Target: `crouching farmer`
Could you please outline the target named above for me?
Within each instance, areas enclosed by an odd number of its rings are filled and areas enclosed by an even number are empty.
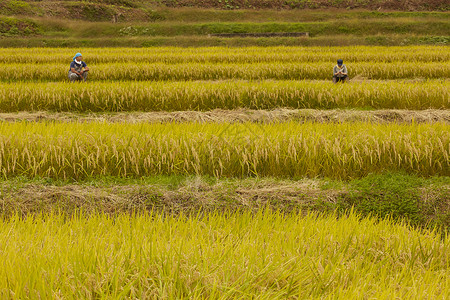
[[[70,65],[70,68],[68,76],[70,81],[72,82],[79,81],[86,81],[89,69],[86,64],[86,63],[82,61],[82,57],[81,53],[77,53],[73,59],[73,60]]]
[[[337,65],[333,68],[333,82],[335,83],[340,82],[344,82],[347,80],[348,76],[347,69],[345,65],[344,66],[343,61],[342,59],[338,59],[337,61]]]

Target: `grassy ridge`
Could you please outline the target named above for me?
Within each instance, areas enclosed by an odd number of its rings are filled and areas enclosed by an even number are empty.
[[[313,9],[322,8],[343,8],[347,9],[352,8],[358,8],[400,10],[446,10],[450,9],[449,4],[443,0],[430,1],[418,0],[411,1],[407,3],[401,2],[394,2],[387,0],[318,0],[314,1],[300,0],[292,0],[288,1],[278,0],[236,0],[221,2],[223,1],[207,0],[164,0],[163,3],[170,7],[178,7],[182,6],[193,7],[210,7],[226,9],[254,8],[259,9],[263,8],[278,9],[302,9],[309,8]]]
[[[448,45],[450,40],[450,36],[421,35],[419,36],[410,34],[400,35],[388,35],[350,36],[343,35],[323,36],[312,38],[282,37],[258,38],[231,38],[200,36],[151,37],[95,37],[91,38],[75,37],[46,37],[38,36],[5,38],[0,40],[1,47],[18,48],[28,47],[69,48],[77,49],[87,47],[111,48],[120,47],[150,48],[155,47],[183,47],[187,48],[198,47],[246,47],[253,46],[262,47],[285,46],[318,46],[337,47],[358,45],[375,46],[394,46],[435,45]]]
[[[143,8],[148,6],[152,8],[156,6],[181,7],[192,7],[228,9],[260,9],[264,8],[279,9],[293,9],[298,8],[303,9],[310,8],[314,9],[321,8],[359,8],[401,10],[435,10],[448,8],[448,3],[442,0],[431,1],[415,0],[408,3],[393,3],[387,0],[377,0],[373,1],[363,0],[350,0],[346,1],[332,0],[320,0],[312,2],[301,0],[292,0],[288,2],[279,0],[235,0],[227,2],[221,2],[213,0],[153,0],[148,1],[140,0],[98,0],[94,3],[132,8]],[[28,7],[36,1],[34,0],[6,0],[5,6],[10,7]],[[54,2],[63,4],[66,2],[77,2],[81,4],[87,3],[95,4],[91,1],[77,0],[39,0],[39,2],[46,3],[50,3]]]
[[[240,18],[239,23],[221,23],[216,21],[206,22],[171,22],[144,23],[135,21],[115,24],[103,22],[80,22],[61,20],[0,17],[0,46],[5,47],[119,47],[140,47],[173,46],[191,47],[222,46],[232,47],[241,46],[336,46],[363,45],[397,46],[414,45],[446,45],[450,42],[448,18],[445,14],[434,19],[420,18],[416,20],[407,18],[374,20],[359,19],[341,20],[337,21],[332,14],[329,20],[317,22],[303,22],[289,23],[284,20],[268,23],[266,18],[262,23],[241,23],[246,19],[245,15]],[[229,38],[209,36],[210,34],[231,33],[262,32],[293,32],[291,31],[309,32],[309,38],[288,37],[284,38]],[[28,24],[26,28],[21,24]]]
[[[0,124],[0,171],[3,178],[18,176],[81,179],[96,176],[138,177],[158,174],[177,175],[191,174],[233,177],[262,176],[289,177],[325,177],[346,179],[364,176],[370,173],[381,173],[387,171],[398,171],[425,176],[439,175],[450,176],[450,128],[448,124],[384,124],[360,123],[326,124],[306,123],[256,124],[252,123],[236,124],[145,124],[69,123],[65,124],[51,123],[4,123]]]
[[[442,80],[418,82],[359,82],[342,85],[334,85],[329,81],[324,82],[294,81],[234,81],[207,82],[203,81],[187,82],[93,82],[76,86],[76,93],[73,85],[66,83],[0,83],[0,112],[32,111],[87,112],[140,111],[180,111],[193,110],[204,111],[216,109],[235,109],[239,108],[260,109],[273,109],[281,107],[326,109],[341,108],[406,109],[450,109],[450,91],[448,83]]]
[[[97,298],[137,298],[220,299],[257,297],[274,299],[307,298],[355,299],[363,295],[368,297],[389,298],[393,295],[400,298],[442,298],[449,294],[449,236],[440,237],[436,232],[421,232],[404,225],[395,225],[390,222],[359,218],[354,214],[341,218],[310,215],[303,217],[294,213],[284,215],[270,211],[256,213],[213,213],[198,217],[147,215],[107,217],[102,215],[88,217],[78,216],[67,218],[54,215],[0,220],[0,246],[2,250],[0,274],[0,295],[4,298],[51,298],[56,297]],[[28,260],[33,256],[33,264]]]
[[[181,23],[162,23],[139,25],[141,24],[132,24],[109,26],[101,26],[86,28],[87,36],[97,33],[103,36],[108,36],[112,37],[117,36],[179,36],[202,35],[226,33],[245,33],[254,32],[258,33],[275,32],[308,32],[311,37],[321,36],[342,35],[354,35],[358,36],[392,34],[405,34],[428,35],[431,33],[434,35],[447,35],[450,30],[450,23],[446,20],[430,20],[426,22],[406,19],[389,19],[385,20],[358,20],[358,22],[345,20],[321,22],[284,23],[241,23],[237,22],[229,23],[189,23],[185,24]]]
[[[409,1],[408,3],[398,2],[392,7],[388,7],[386,11],[381,11],[380,3],[375,7],[367,6],[367,4],[374,4],[372,0],[361,6],[352,8],[360,8],[355,10],[342,3],[338,15],[335,9],[318,9],[317,1],[312,2],[302,1],[306,6],[301,9],[292,9],[287,6],[277,10],[246,7],[242,5],[238,10],[235,1],[214,1],[216,6],[203,5],[196,9],[191,7],[182,9],[178,8],[167,8],[158,1],[111,1],[52,1],[44,0],[36,1],[4,0],[0,4],[0,15],[33,16],[56,18],[65,20],[110,21],[115,15],[118,22],[130,21],[153,22],[170,22],[182,20],[186,22],[240,22],[244,18],[251,22],[258,22],[270,20],[289,22],[321,21],[332,18],[344,20],[349,19],[380,19],[401,17],[406,18],[437,18],[445,16],[445,9],[440,12],[436,11],[436,3],[443,0],[427,1],[428,7],[416,8],[422,11],[412,11],[417,1]],[[405,4],[409,5],[407,9],[399,8]],[[402,11],[392,11],[395,6]],[[361,10],[361,8],[370,9],[374,11]],[[277,1],[265,1],[272,4]],[[330,8],[328,4],[323,8]],[[333,3],[338,4],[339,0]],[[314,9],[304,9],[309,7]],[[222,10],[216,8],[226,8]],[[208,9],[211,7],[216,9]]]
[[[56,3],[45,7],[48,13],[17,12],[15,17],[3,17],[2,14],[11,15],[3,10],[0,3],[0,46],[5,47],[112,47],[116,46],[127,47],[181,46],[186,47],[213,46],[267,46],[284,45],[323,46],[366,45],[445,45],[449,43],[449,14],[445,12],[440,13],[436,12],[389,12],[316,10],[308,11],[229,11],[182,9],[163,9],[138,11],[134,8],[130,9],[114,7],[105,7],[99,4],[66,2],[68,3]],[[211,34],[258,32],[299,32],[309,32],[309,38],[240,38],[207,37]],[[70,9],[64,8],[65,4],[69,5]],[[118,22],[111,23],[112,18]],[[83,19],[75,21],[67,19]]]
[[[91,177],[80,181],[56,179],[38,177],[30,179],[19,177],[0,181],[0,218],[8,218],[17,214],[24,216],[40,213],[60,212],[70,217],[80,211],[87,215],[103,213],[113,216],[119,213],[146,213],[151,212],[194,215],[200,213],[234,210],[256,211],[267,208],[287,213],[301,209],[303,214],[311,211],[344,214],[353,207],[359,213],[384,218],[389,216],[395,220],[407,220],[411,225],[423,228],[439,227],[443,232],[450,230],[450,177],[435,177],[427,178],[399,173],[388,173],[374,174],[348,181],[335,181],[328,178],[300,179],[284,179],[267,177],[243,178],[216,178],[208,176],[144,176],[136,178],[106,177]]]
[[[3,0],[0,4],[0,14],[9,15],[45,16],[66,19],[74,19],[96,21],[111,20],[115,14],[118,21],[128,21],[132,20],[147,21],[159,21],[187,19],[200,21],[204,19],[210,20],[212,19],[240,21],[243,14],[252,14],[251,20],[258,19],[271,19],[280,15],[294,19],[303,19],[295,15],[307,16],[313,20],[320,19],[325,15],[334,15],[336,8],[341,9],[340,18],[344,19],[350,17],[380,18],[388,16],[408,16],[415,17],[439,14],[435,10],[448,11],[449,7],[444,0],[437,0],[431,1],[417,0],[405,2],[394,2],[386,0],[380,1],[355,1],[325,0],[315,1],[294,0],[288,1],[274,0],[232,0],[228,1],[202,0],[166,0],[162,1],[112,0],[98,0],[94,1],[74,0],[66,0],[60,1],[56,0]],[[369,9],[375,12],[370,12],[352,9]],[[198,16],[203,10],[206,16]],[[182,7],[190,7],[187,9],[179,9]],[[320,12],[316,12],[319,8],[323,8]],[[309,10],[306,14],[303,10]],[[382,9],[390,12],[380,11]]]
[[[450,30],[448,9],[441,7],[441,12],[412,11],[415,7],[420,10],[435,9],[442,0],[427,1],[428,8],[418,5],[419,0],[398,2],[392,1],[376,1],[376,7],[370,8],[374,1],[358,1],[356,6],[346,1],[331,1],[332,7],[341,7],[345,9],[318,9],[318,7],[329,7],[330,3],[314,1],[282,1],[288,9],[274,10],[260,9],[269,7],[277,1],[268,1],[256,10],[244,9],[235,3],[242,0],[202,1],[203,8],[169,8],[158,1],[107,1],[100,2],[80,1],[37,1],[3,0],[0,4],[0,47],[7,47],[110,47],[130,47],[179,46],[188,47],[211,46],[229,46],[233,47],[248,46],[300,45],[307,46],[378,45],[448,45],[450,38],[448,34]],[[208,37],[209,34],[259,32],[294,32],[309,32],[310,38],[236,38]],[[301,3],[307,7],[315,6],[313,10],[291,9],[294,3]],[[407,11],[391,11],[403,5],[408,5]],[[379,11],[383,4],[390,3],[389,11]],[[169,5],[175,7],[184,7],[183,0]],[[375,11],[369,11],[348,9],[365,7]],[[226,10],[218,10],[216,5],[223,5]],[[195,7],[198,3],[189,3]]]
[[[351,36],[384,35],[397,34],[402,35],[406,34],[423,35],[442,35],[447,36],[450,29],[448,22],[448,15],[424,18],[410,18],[406,17],[373,19],[360,18],[352,19],[337,19],[332,15],[325,20],[310,22],[291,22],[284,20],[276,22],[269,22],[265,20],[257,22],[247,22],[244,17],[235,22],[218,22],[214,20],[207,22],[186,22],[181,21],[165,22],[129,22],[125,23],[60,21],[48,19],[16,17],[4,17],[0,15],[0,35],[13,36],[21,36],[38,33],[48,37],[53,36],[66,37],[70,36],[83,38],[106,37],[121,37],[132,36],[136,37],[147,36],[169,37],[178,36],[193,36],[226,33],[245,33],[254,32],[258,33],[279,32],[308,32],[311,37],[340,35]],[[29,24],[30,32],[22,31],[17,24]]]
[[[0,37],[21,36],[26,36],[35,35],[41,33],[41,30],[38,25],[34,21],[26,19],[6,17],[2,17],[0,14]]]

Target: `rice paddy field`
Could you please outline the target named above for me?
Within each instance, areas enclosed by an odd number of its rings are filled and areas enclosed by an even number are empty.
[[[334,216],[283,214],[267,211],[261,211],[256,214],[241,212],[216,213],[199,217],[149,215],[108,217],[104,215],[77,216],[67,219],[59,215],[22,219],[16,216],[0,223],[0,239],[2,266],[0,270],[0,295],[4,298],[31,298],[124,299],[235,299],[258,298],[264,299],[309,298],[317,299],[412,298],[444,299],[448,296],[449,278],[449,237],[441,238],[434,232],[422,233],[403,224],[393,224],[387,220],[378,222],[373,219],[360,219],[353,214],[338,219]]]
[[[448,46],[371,47],[351,46],[347,47],[316,47],[178,48],[174,47],[82,49],[83,57],[90,68],[88,82],[68,83],[67,74],[75,50],[60,48],[0,48],[0,214],[0,294],[2,299],[399,299],[447,299],[450,294],[450,74],[450,52]],[[130,201],[92,192],[107,182],[126,194],[132,181],[133,193]],[[351,77],[347,83],[332,84],[332,70],[337,58],[343,58]],[[51,186],[52,195],[42,202],[34,191]],[[252,192],[227,183],[252,181]],[[86,205],[101,202],[100,208],[90,211]],[[193,182],[189,190],[180,182],[187,178]],[[193,197],[193,191],[209,195],[205,198]],[[255,208],[263,192],[267,201]],[[209,198],[211,210],[200,209]],[[65,210],[69,202],[80,209]],[[171,183],[155,183],[151,177]],[[75,193],[81,187],[84,195]]]

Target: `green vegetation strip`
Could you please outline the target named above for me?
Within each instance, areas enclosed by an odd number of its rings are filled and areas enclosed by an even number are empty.
[[[444,123],[426,124],[376,124],[359,122],[336,124],[299,123],[263,124],[248,123],[240,124],[200,124],[196,123],[170,124],[72,123],[16,123],[2,122],[0,126],[0,174],[5,178],[20,176],[34,177],[38,176],[65,179],[79,179],[102,175],[126,177],[135,177],[159,174],[176,175],[196,174],[223,177],[271,176],[278,177],[310,177],[323,176],[333,178],[353,178],[387,171],[398,171],[425,176],[439,175],[450,176],[450,126]]]
[[[35,21],[30,20],[26,19],[20,19],[0,16],[0,38],[4,37],[27,36],[34,35],[38,34],[42,32],[38,25],[37,25]]]
[[[449,10],[449,4],[444,0],[429,1],[421,0],[417,0],[410,3],[394,2],[387,0],[375,0],[371,1],[365,0],[350,0],[346,1],[326,0],[311,1],[297,0],[284,1],[280,0],[265,1],[257,0],[242,0],[226,1],[204,0],[167,0],[161,2],[170,7],[210,7],[224,9],[256,9],[266,8],[275,9],[302,9],[337,8],[354,9],[356,8],[378,10],[382,9],[395,10],[402,10],[406,11],[411,10]],[[124,1],[122,0],[102,0],[108,3]],[[150,0],[154,3],[162,3],[158,0]],[[127,1],[136,3],[136,0],[129,0]]]
[[[450,230],[450,177],[436,177],[426,178],[398,173],[371,174],[371,175],[346,182],[327,179],[283,179],[267,177],[261,178],[218,178],[207,176],[143,176],[138,178],[106,177],[102,176],[89,178],[79,181],[44,178],[32,178],[16,177],[12,179],[0,181],[0,217],[6,218],[16,215],[27,216],[31,214],[57,212],[69,215],[77,214],[80,210],[87,214],[105,213],[109,215],[116,215],[120,213],[147,212],[154,211],[173,214],[195,214],[215,211],[238,210],[248,210],[255,211],[268,208],[286,213],[299,210],[305,213],[311,211],[344,213],[352,208],[364,216],[371,215],[380,218],[390,217],[395,220],[406,220],[416,227],[429,228],[437,226],[443,231]]]
[[[250,63],[234,64],[212,63],[185,63],[175,64],[153,63],[117,63],[90,65],[91,71],[91,79],[98,80],[198,80],[245,79],[261,80],[265,79],[288,80],[312,79],[319,80],[332,79],[334,63],[313,63],[309,62],[287,63],[273,63]],[[449,63],[422,63],[419,68],[417,63],[377,63],[360,62],[356,63],[346,63],[350,77],[359,76],[364,78],[382,80],[416,78],[434,79],[450,77]],[[69,62],[65,64],[4,64],[0,73],[0,80],[13,82],[18,81],[68,81]]]
[[[172,22],[182,20],[189,22],[214,21],[242,21],[244,17],[249,21],[258,22],[270,20],[279,21],[321,21],[333,18],[341,20],[356,19],[381,19],[401,17],[418,19],[423,18],[445,18],[445,12],[449,8],[445,0],[434,0],[433,2],[421,0],[406,3],[387,1],[332,1],[310,1],[294,0],[288,2],[284,1],[238,0],[228,1],[168,0],[163,1],[157,0],[150,1],[134,0],[101,0],[91,1],[77,0],[73,1],[43,0],[3,0],[0,4],[0,15],[34,15],[71,20],[69,19],[100,21],[104,20],[109,21],[115,15],[118,21]],[[370,9],[375,11],[367,11],[362,9]]]
[[[161,9],[142,3],[133,8],[95,3],[66,1],[58,2],[41,1],[28,3],[16,0],[4,0],[0,4],[0,47],[69,47],[73,48],[86,47],[130,47],[179,46],[188,47],[211,46],[284,46],[289,45],[320,46],[369,45],[399,46],[412,45],[447,45],[449,41],[449,14],[445,12],[402,12],[358,11],[344,10],[336,11],[324,10],[302,11],[273,11],[267,10],[225,11],[194,9]],[[273,33],[276,32],[309,32],[309,38],[236,38],[229,39],[209,37],[210,34],[233,33]],[[15,15],[15,17],[5,17],[1,15]]]
[[[60,35],[93,38],[100,36],[107,37],[137,37],[150,36],[154,37],[193,36],[204,36],[210,34],[233,33],[261,33],[284,32],[308,32],[311,37],[339,35],[356,36],[391,34],[404,34],[427,35],[431,32],[435,35],[448,35],[450,28],[448,20],[442,19],[413,19],[409,18],[373,19],[346,19],[314,22],[228,22],[186,23],[181,21],[173,22],[140,22],[114,24],[110,23],[82,22],[78,28],[69,22],[43,20],[39,21],[24,18],[0,17],[0,36],[24,36],[32,34],[41,34],[45,36]],[[20,30],[23,25],[27,25],[28,31]],[[112,16],[100,21],[109,21]]]
[[[0,39],[0,47],[20,48],[27,47],[82,49],[86,47],[110,48],[125,47],[145,48],[170,47],[182,47],[186,48],[201,47],[217,47],[240,48],[252,46],[263,47],[286,46],[298,46],[309,47],[313,46],[340,47],[356,45],[377,46],[394,46],[439,45],[441,46],[450,44],[450,36],[446,35],[435,35],[431,33],[423,35],[405,34],[391,34],[358,36],[350,35],[344,35],[322,36],[306,38],[281,37],[261,38],[225,38],[202,35],[192,36],[182,36],[162,37],[142,36],[138,37],[132,36],[111,37],[99,35],[95,35],[89,38],[81,36],[72,36],[66,32],[60,33],[59,32],[45,36],[13,37]]]
[[[380,82],[356,82],[335,85],[331,81],[229,81],[207,82],[203,81],[189,82],[91,82],[73,85],[67,82],[57,83],[0,83],[0,112],[33,111],[40,111],[44,110],[64,112],[161,111],[182,111],[188,110],[205,111],[215,109],[235,109],[239,108],[260,109],[272,109],[281,107],[325,109],[342,108],[403,109],[450,109],[450,94],[449,83],[444,80],[437,80],[413,82],[396,81]]]
[[[227,33],[256,33],[279,32],[308,32],[310,36],[314,37],[318,36],[349,35],[361,36],[383,34],[408,34],[425,35],[431,32],[435,35],[447,35],[450,30],[450,26],[448,20],[435,20],[419,21],[408,19],[385,19],[381,20],[339,20],[335,21],[290,23],[286,22],[236,22],[186,23],[180,22],[168,23],[122,24],[106,24],[98,25],[94,23],[89,24],[85,24],[81,27],[85,33],[84,37],[95,37],[96,34],[102,36],[114,37],[123,36],[132,36],[136,37],[147,36],[159,36],[163,37],[180,36],[190,36],[214,34]],[[73,35],[79,36],[83,33],[78,29],[74,28],[68,30],[72,31]]]
[[[400,35],[405,34],[426,35],[432,33],[436,35],[448,35],[450,27],[447,19],[434,19],[416,20],[407,18],[393,19],[368,20],[360,19],[322,21],[322,22],[220,22],[197,23],[171,22],[122,23],[118,24],[104,23],[81,23],[79,28],[67,25],[72,23],[54,23],[54,29],[50,21],[44,21],[39,24],[40,29],[47,29],[48,35],[58,33],[62,35],[89,38],[98,36],[113,37],[129,37],[158,36],[162,37],[185,36],[204,36],[209,34],[232,33],[259,33],[282,32],[308,32],[311,37],[341,35],[364,36],[369,35],[396,34]],[[17,19],[23,22],[33,22],[26,19]]]
[[[354,299],[361,296],[374,297],[395,295],[404,298],[445,298],[449,293],[449,279],[450,239],[435,232],[415,230],[406,225],[366,218],[362,219],[353,213],[346,217],[326,216],[310,214],[305,217],[295,213],[283,214],[267,210],[254,214],[247,212],[212,213],[196,216],[167,216],[158,214],[108,217],[104,215],[66,217],[55,215],[31,216],[26,218],[16,217],[0,221],[0,247],[2,251],[0,258],[0,295],[4,298],[50,298],[59,297],[92,298],[159,298],[220,299],[256,297],[269,299],[308,298]]]
[[[448,21],[442,20],[436,20],[424,22],[419,21],[387,19],[381,21],[365,20],[351,21],[343,20],[323,22],[301,23],[217,23],[191,24],[182,23],[169,24],[132,25],[120,28],[119,31],[115,31],[105,29],[102,33],[105,35],[140,36],[168,36],[191,35],[201,35],[227,33],[252,33],[281,32],[307,32],[312,36],[351,35],[360,36],[382,34],[404,34],[413,33],[419,35],[429,34],[431,32],[436,35],[446,35],[450,30],[450,25]]]

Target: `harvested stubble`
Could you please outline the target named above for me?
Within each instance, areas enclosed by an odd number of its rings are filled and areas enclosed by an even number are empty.
[[[114,113],[108,112],[97,113],[71,112],[55,112],[43,111],[31,112],[23,111],[11,113],[0,113],[0,121],[16,122],[23,121],[41,122],[46,121],[69,122],[122,122],[129,123],[137,123],[141,122],[156,123],[186,122],[209,123],[242,123],[247,122],[268,123],[294,121],[297,122],[313,122],[324,123],[329,122],[340,123],[344,122],[403,123],[425,123],[440,122],[450,124],[450,109],[440,110],[433,109],[421,110],[376,110],[340,109],[327,110],[305,109],[296,109],[278,108],[271,110],[262,110],[240,109],[228,110],[216,109],[208,111],[177,111],[169,112],[165,111],[145,112],[118,112]]]
[[[359,46],[355,47],[341,47],[337,48],[325,47],[256,47],[234,48],[225,47],[195,48],[156,47],[152,48],[110,48],[106,49],[92,48],[83,48],[84,59],[91,64],[118,63],[155,63],[159,62],[166,63],[184,63],[188,62],[195,63],[258,63],[281,62],[301,63],[310,62],[326,62],[335,63],[338,58],[344,59],[345,63],[366,62],[384,62],[417,62],[421,64],[425,62],[437,62],[448,63],[450,59],[450,53],[447,46],[419,46],[397,47],[372,47]],[[0,52],[0,63],[6,64],[17,63],[26,63],[30,64],[39,63],[43,64],[56,63],[69,63],[74,55],[73,49],[50,48],[24,48],[18,49],[2,48]]]
[[[209,80],[232,79],[246,79],[261,80],[265,79],[288,80],[312,79],[319,80],[332,79],[332,69],[335,63],[323,62],[312,63],[314,62],[280,63],[276,62],[266,63],[242,63],[232,64],[214,63],[181,63],[177,64],[129,62],[125,63],[115,63],[91,65],[90,78],[94,80]],[[359,62],[347,65],[350,77],[360,76],[364,78],[381,80],[415,78],[433,79],[450,77],[450,63],[434,62],[417,64],[413,62],[377,63]],[[34,80],[47,81],[68,81],[69,64],[3,64],[0,76],[0,81],[30,81]]]
[[[399,174],[385,174],[361,179],[374,185],[363,192],[355,184],[359,179],[347,184],[341,181],[333,183],[329,178],[321,179],[317,178],[296,180],[264,177],[254,178],[230,178],[214,179],[208,176],[160,176],[122,179],[116,177],[92,178],[74,183],[68,183],[60,180],[54,181],[44,178],[29,179],[21,178],[0,181],[0,218],[6,218],[19,214],[24,217],[39,213],[59,212],[69,215],[73,215],[80,211],[89,215],[101,212],[112,216],[119,213],[154,212],[177,214],[181,213],[194,214],[215,211],[240,210],[244,209],[254,211],[267,208],[286,213],[301,209],[303,214],[309,211],[333,211],[338,207],[340,212],[351,205],[356,206],[356,210],[366,215],[371,212],[381,219],[387,214],[396,220],[407,218],[415,226],[430,228],[437,224],[443,231],[450,230],[450,177],[435,177],[427,179]],[[353,196],[356,192],[362,198],[370,199],[366,203],[372,202],[372,207],[365,207]],[[398,197],[394,199],[383,197],[396,189]],[[379,185],[383,181],[396,186],[392,189]],[[403,199],[405,194],[411,196],[408,200]]]
[[[450,93],[449,82],[444,80],[431,80],[419,82],[398,82],[394,81],[384,82],[359,82],[334,85],[329,81],[263,81],[175,82],[94,82],[74,86],[68,83],[0,83],[0,111],[5,112],[50,110],[51,111],[105,112],[112,111],[164,111],[228,109],[244,108],[255,109],[272,109],[282,107],[303,109],[308,108],[322,109],[345,108],[406,109],[450,109]]]
[[[441,123],[429,124],[381,124],[361,123],[325,124],[305,123],[257,124],[253,123],[233,124],[202,124],[192,123],[180,124],[62,123],[16,123],[2,122],[0,126],[0,171],[4,179],[15,176],[69,178],[78,179],[101,175],[131,177],[160,174],[191,174],[238,177],[252,176],[307,177],[323,176],[332,178],[345,179],[385,171],[399,171],[426,176],[439,175],[450,176],[450,125]]]
[[[142,215],[109,217],[102,215],[72,217],[51,215],[22,218],[18,216],[0,221],[0,247],[2,251],[0,258],[0,296],[4,299],[100,298],[105,299],[239,299],[246,298],[279,299],[293,298],[306,299],[359,299],[363,295],[368,298],[445,299],[449,294],[450,271],[448,264],[450,257],[450,236],[441,237],[438,232],[416,230],[405,224],[394,224],[390,221],[359,217],[353,213],[338,219],[335,215],[321,216],[312,213],[304,217],[297,213],[283,214],[267,210],[253,214],[246,212],[209,213],[202,216]]]

